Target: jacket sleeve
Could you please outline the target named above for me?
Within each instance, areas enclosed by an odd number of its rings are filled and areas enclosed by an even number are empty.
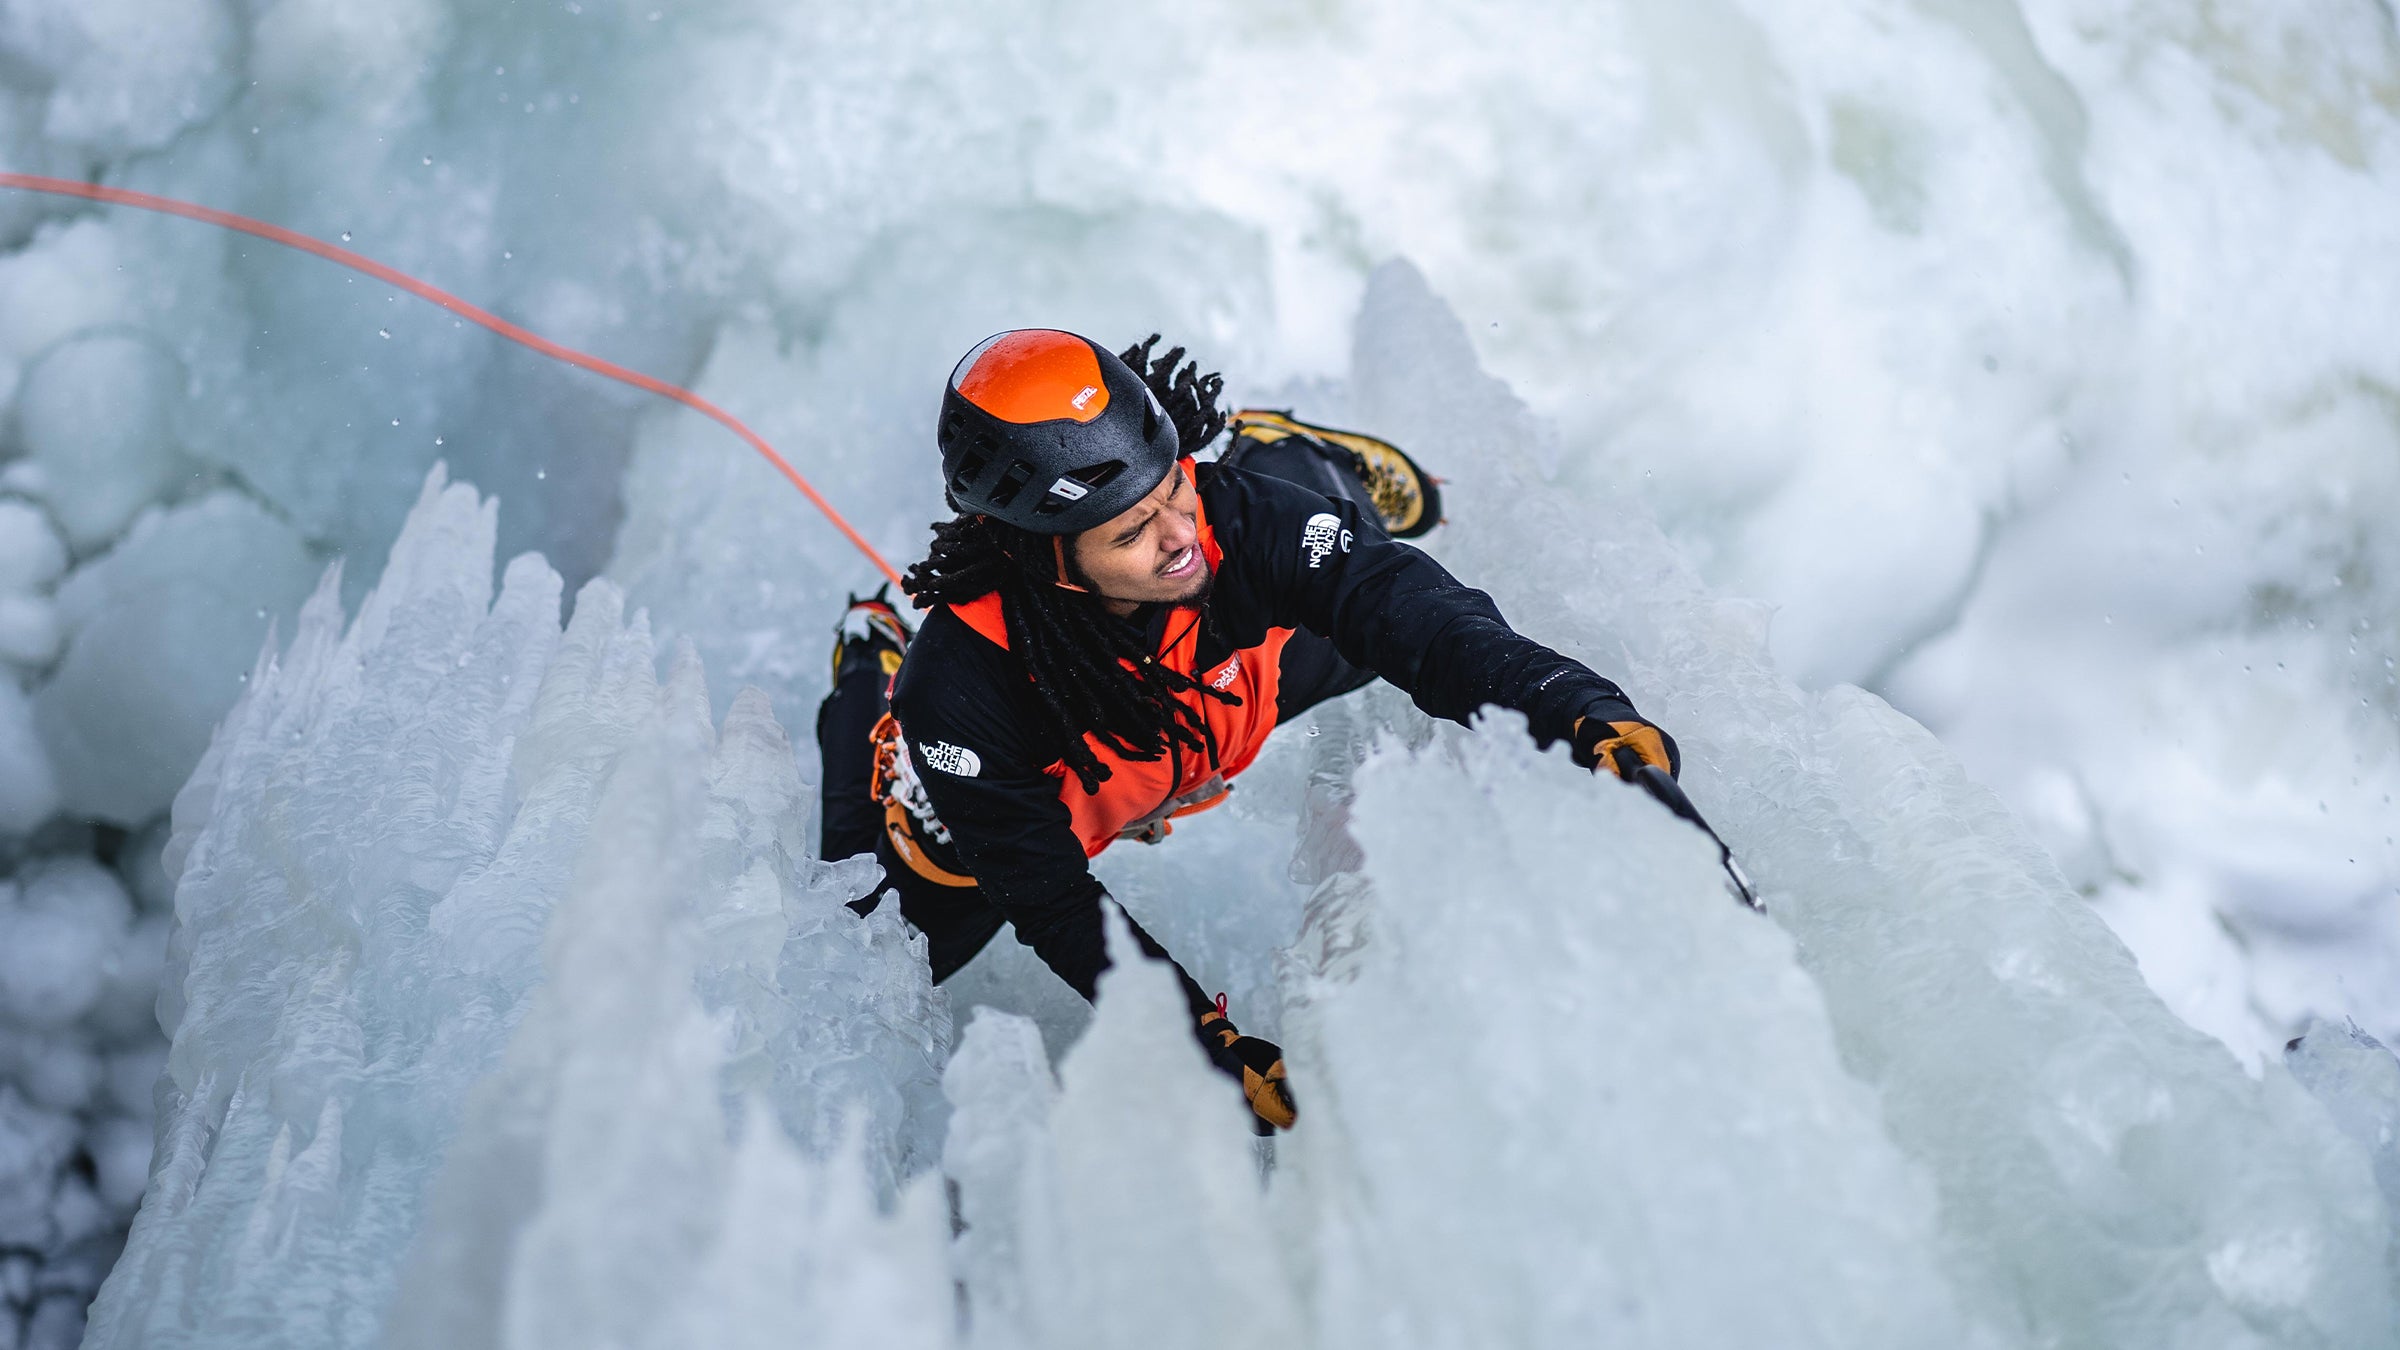
[[[1428,554],[1390,538],[1350,502],[1338,501],[1281,480],[1219,467],[1208,504],[1220,538],[1241,559],[1240,591],[1277,626],[1304,627],[1329,639],[1344,658],[1401,688],[1429,715],[1463,723],[1485,704],[1523,712],[1538,743],[1546,746],[1567,737],[1579,716],[1619,720],[1640,717],[1619,685],[1512,629],[1488,595],[1459,581]]]
[[[913,768],[938,818],[950,832],[962,865],[1023,941],[1064,981],[1089,1000],[1107,960],[1101,904],[1107,891],[1092,873],[1060,793],[1060,780],[1043,770],[1052,757],[1031,742],[1011,700],[993,677],[1008,678],[1008,672],[981,667],[1009,662],[976,660],[918,662],[936,653],[912,651],[892,704]],[[1212,1003],[1167,951],[1127,916],[1133,935],[1146,954],[1172,963],[1196,1015]]]

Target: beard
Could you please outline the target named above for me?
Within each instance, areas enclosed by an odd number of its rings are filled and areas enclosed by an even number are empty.
[[[1166,603],[1198,609],[1204,608],[1213,592],[1216,576],[1215,569],[1202,557],[1200,574],[1193,582],[1187,593]]]

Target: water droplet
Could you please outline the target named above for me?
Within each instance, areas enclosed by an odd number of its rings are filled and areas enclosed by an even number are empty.
[[[494,71],[495,76],[505,76],[505,66],[495,66]]]
[[[547,474],[546,469],[537,469],[536,476],[537,480],[546,480]]]
[[[391,425],[396,428],[400,426],[400,419],[395,418],[391,420]]]
[[[421,158],[421,163],[425,166],[431,166],[433,162],[431,155],[426,155]]]
[[[392,335],[388,328],[378,328],[378,337],[389,341]]]
[[[437,435],[434,439],[434,445],[441,446],[445,443],[443,436]]]
[[[503,256],[504,260],[513,260],[513,251],[504,250]]]
[[[342,242],[346,243],[351,241],[353,237],[351,232],[346,230],[341,232],[339,237]]]

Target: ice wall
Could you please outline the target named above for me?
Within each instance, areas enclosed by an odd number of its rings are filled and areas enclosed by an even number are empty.
[[[700,1298],[715,1277],[660,1255],[717,1233],[719,1263],[841,1264],[848,1254],[755,1246],[743,1227],[820,1210],[874,1228],[876,1203],[938,1151],[947,1013],[931,996],[920,954],[890,915],[862,921],[840,905],[862,886],[856,868],[823,868],[801,846],[813,808],[783,734],[753,695],[715,728],[695,660],[683,659],[662,688],[647,627],[604,581],[585,587],[562,634],[559,577],[537,557],[519,557],[493,594],[496,505],[434,472],[374,591],[347,624],[330,571],[285,651],[262,660],[179,802],[168,864],[177,875],[177,938],[160,1011],[172,1034],[152,1182],[131,1248],[96,1306],[88,1344],[369,1345],[380,1337],[413,1244],[421,1290],[402,1304],[423,1343],[591,1344],[591,1326],[691,1328],[718,1317],[769,1328],[810,1308],[873,1300],[830,1277],[819,1295],[762,1281],[741,1296],[785,1300],[750,1317]],[[824,1173],[782,1141],[789,1134],[828,1153],[851,1130],[841,1169]],[[938,1234],[939,1198],[903,1200],[909,1231]],[[696,1300],[681,1314],[646,1297],[665,1289]]]
[[[569,341],[710,390],[792,447],[889,553],[912,553],[934,500],[918,466],[934,379],[969,341],[1013,321],[1182,334],[1255,391],[1337,373],[1368,270],[1405,254],[1458,306],[1482,355],[1563,430],[1546,487],[1593,506],[1638,491],[1711,581],[1776,603],[1775,649],[1807,685],[1861,681],[1901,701],[2024,814],[2185,1015],[2255,1057],[2319,1012],[2393,1032],[2399,862],[2384,828],[2400,767],[2387,588],[2396,370],[2380,334],[2395,295],[2394,128],[2400,40],[2374,0],[2257,14],[2123,0],[1792,6],[1672,3],[1182,7],[578,3],[522,9],[404,0],[359,13],[335,0],[19,2],[0,15],[0,162],[180,194],[338,238]],[[74,815],[136,828],[162,811],[270,616],[287,616],[323,556],[349,552],[354,598],[435,456],[510,497],[509,547],[539,546],[576,582],[606,565],[731,680],[765,682],[794,717],[814,678],[783,611],[835,602],[865,574],[755,468],[705,468],[718,492],[653,501],[720,433],[527,355],[340,271],[191,225],[13,196],[0,212],[0,490],[39,503],[80,563],[118,543],[141,511],[234,491],[263,511],[272,548],[197,556],[170,611],[219,601],[257,626],[236,641],[126,620],[91,638],[43,606],[50,582],[0,594],[0,655],[55,691],[26,774]]]
[[[1427,441],[1468,395],[1377,401],[1340,382],[1373,267],[1405,254],[1463,317],[1472,346],[1558,432],[1526,431],[1530,473],[1487,480],[1477,511],[1513,511],[1509,480],[1559,504],[1564,537],[1615,527],[1639,497],[1702,578],[1776,606],[1767,642],[1809,689],[1859,680],[1922,721],[2022,818],[2179,1014],[2261,1064],[2313,1014],[2400,1036],[2400,872],[2390,513],[2395,499],[2393,134],[2400,66],[2389,7],[2369,0],[2253,12],[2142,0],[1434,5],[960,6],[722,0],[494,7],[457,0],[18,0],[0,5],[0,165],[182,194],[348,242],[561,338],[702,388],[785,444],[896,559],[912,556],[937,505],[924,465],[933,387],[959,350],[994,327],[1031,321],[1189,340],[1248,394],[1373,424],[1433,457],[1469,502],[1484,443],[1472,422]],[[0,194],[0,884],[96,859],[144,915],[161,913],[160,820],[260,646],[338,553],[355,603],[435,457],[508,496],[505,551],[539,546],[572,584],[603,569],[718,675],[717,705],[756,683],[784,725],[804,725],[822,678],[821,626],[868,574],[798,502],[709,425],[562,371],[344,273],[188,224]],[[1242,1002],[1271,1001],[1273,949],[1298,929],[1304,891],[1280,882],[1291,811],[1341,785],[1294,755],[1250,775],[1209,888],[1159,852],[1110,864],[1136,912],[1193,912],[1178,946]],[[148,1110],[141,1027],[104,1028],[4,1026],[24,1127],[25,1216],[129,1166]],[[1084,1013],[1006,943],[963,988],[1036,1016],[1056,1044]],[[74,1301],[81,1276],[8,1275],[12,1307]],[[107,968],[145,970],[159,934],[137,917]],[[82,951],[116,940],[119,908],[97,906]],[[1516,552],[1473,561],[1513,587]],[[1323,737],[1372,736],[1373,725],[1332,718]]]
[[[1204,1065],[1163,967],[1122,963],[1072,1047],[1026,1018],[927,986],[920,949],[888,913],[862,921],[840,904],[867,876],[808,856],[810,794],[761,694],[739,694],[720,725],[688,647],[661,683],[648,627],[604,580],[586,586],[562,635],[556,573],[522,556],[492,592],[493,505],[435,475],[355,620],[327,578],[285,653],[262,661],[180,803],[168,857],[179,877],[159,1160],[129,1247],[96,1305],[88,1344],[556,1346],[614,1344],[1217,1345],[1266,1324],[1294,1345],[2379,1346],[2400,1328],[2400,1273],[2382,1180],[2394,1079],[2381,1048],[2328,1034],[2254,1076],[2148,990],[2128,953],[2015,820],[1928,734],[1865,693],[1808,694],[1774,672],[1751,604],[1715,598],[1650,526],[1577,537],[1560,507],[1522,492],[1543,436],[1414,272],[1392,269],[1370,291],[1343,403],[1355,415],[1418,418],[1429,445],[1475,465],[1442,546],[1455,566],[1490,579],[1520,623],[1627,677],[1684,734],[1691,783],[1770,897],[1764,918],[1732,903],[1704,840],[1627,788],[1533,749],[1514,716],[1436,727],[1387,690],[1349,699],[1278,737],[1249,817],[1217,812],[1109,872],[1161,940],[1246,981],[1242,1016],[1288,1044],[1304,1118],[1260,1169],[1235,1094]],[[1255,857],[1278,832],[1288,874],[1261,873]],[[1523,557],[1528,531],[1570,541]]]

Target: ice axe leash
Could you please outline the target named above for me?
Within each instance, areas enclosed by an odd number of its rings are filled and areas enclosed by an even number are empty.
[[[902,577],[803,475],[759,434],[715,404],[689,390],[542,337],[443,290],[351,250],[270,223],[168,197],[54,177],[0,171],[0,187],[136,208],[192,220],[248,235],[319,257],[396,287],[542,355],[681,404],[719,423],[745,442],[805,496],[846,539],[895,585]]]
[[[1672,813],[1698,829],[1718,848],[1721,862],[1736,898],[1753,911],[1763,912],[1763,906],[1754,887],[1735,859],[1730,848],[1702,816],[1675,779],[1666,771],[1643,761],[1630,748],[1620,748],[1616,755],[1617,770],[1628,782],[1640,787]]]

